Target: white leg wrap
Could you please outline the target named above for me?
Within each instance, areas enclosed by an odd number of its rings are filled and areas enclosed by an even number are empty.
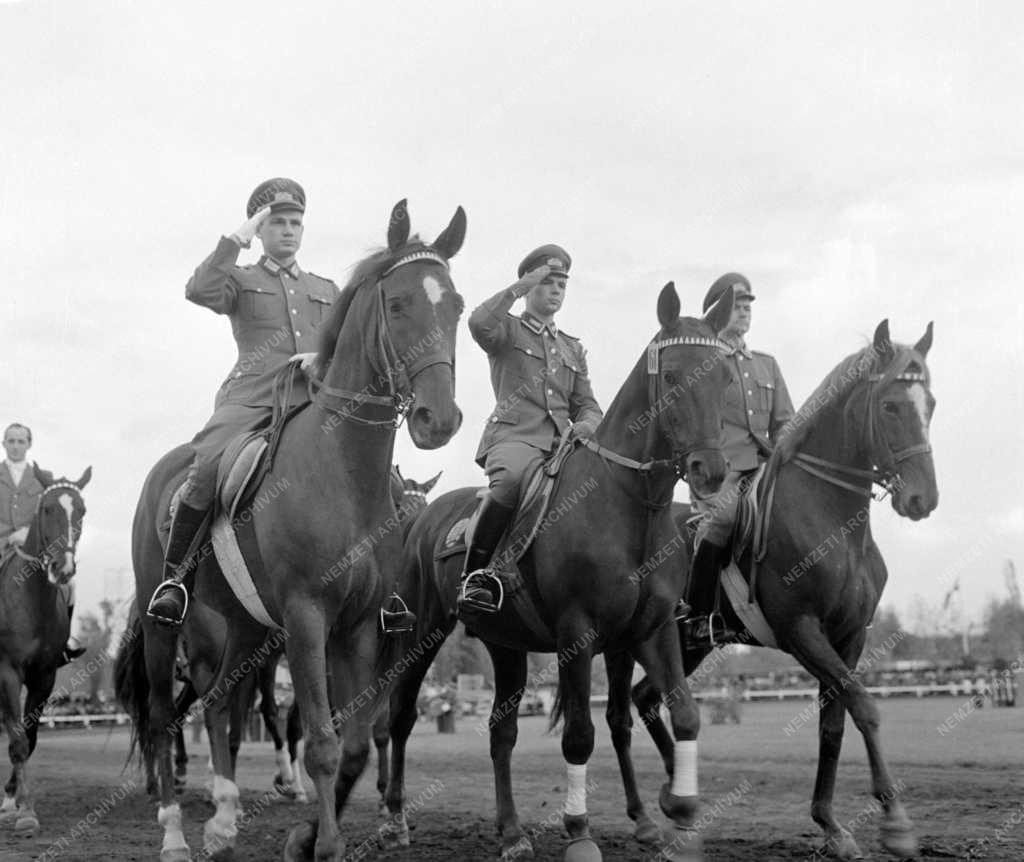
[[[239,797],[237,784],[217,774],[214,778],[213,797],[217,807],[214,817],[205,822],[204,829],[204,845],[214,850],[227,846],[232,846],[237,834],[237,805]]]
[[[283,749],[276,752],[275,757],[278,770],[278,774],[285,785],[290,786],[293,784],[294,776],[291,764],[286,750]]]
[[[162,847],[164,851],[171,850],[188,849],[182,829],[182,818],[179,805],[176,803],[169,806],[158,808],[158,822],[164,829],[164,835]]]
[[[569,815],[585,815],[587,810],[586,805],[586,776],[587,768],[586,764],[579,765],[567,764],[568,783],[565,813]]]
[[[674,769],[671,792],[676,796],[697,796],[697,740],[690,741],[676,741],[674,745]]]
[[[14,795],[5,795],[2,804],[0,804],[0,812],[12,811],[16,810],[16,800]]]

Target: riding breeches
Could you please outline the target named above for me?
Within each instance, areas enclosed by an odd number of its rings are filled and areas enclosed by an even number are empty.
[[[486,454],[485,472],[488,477],[491,497],[498,503],[511,509],[515,508],[519,503],[520,488],[523,477],[532,466],[548,457],[550,453],[526,443],[511,441],[504,441],[491,447]]]
[[[694,510],[702,515],[696,531],[696,543],[706,541],[720,548],[724,548],[728,542],[735,522],[739,499],[744,491],[743,480],[757,471],[756,470],[732,471],[727,473],[718,491],[702,499],[691,490],[691,501]]]
[[[236,404],[225,404],[216,409],[204,428],[191,440],[195,456],[190,467],[181,497],[182,502],[194,509],[204,511],[212,504],[216,491],[216,483],[219,461],[226,447],[234,437],[256,429],[266,424],[272,413],[272,407],[252,407]]]

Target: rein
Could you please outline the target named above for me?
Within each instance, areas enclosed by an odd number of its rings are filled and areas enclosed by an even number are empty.
[[[41,571],[47,571],[49,567],[55,558],[50,549],[50,545],[44,545],[38,555],[33,555],[26,552],[19,544],[12,548],[19,557]],[[43,500],[51,491],[64,490],[72,490],[80,494],[81,490],[72,482],[60,480],[45,487],[36,502],[36,507],[33,517],[33,526],[38,527],[39,513]],[[70,553],[74,553],[73,546]]]
[[[333,387],[321,381],[310,378],[310,390],[313,400],[326,411],[359,424],[393,430],[400,428],[411,411],[415,398],[411,383],[419,373],[435,364],[446,364],[454,370],[454,360],[446,357],[426,357],[407,368],[394,345],[384,308],[383,281],[402,266],[424,260],[438,263],[448,269],[448,261],[438,253],[430,249],[419,249],[398,258],[379,275],[375,285],[377,310],[374,331],[376,338],[375,350],[384,369],[380,372],[387,384],[388,395],[373,395],[364,390],[359,392]],[[390,415],[385,419],[369,419],[355,413],[363,404],[387,408]],[[330,399],[343,403],[341,407],[330,403]],[[366,279],[355,288],[360,290]]]

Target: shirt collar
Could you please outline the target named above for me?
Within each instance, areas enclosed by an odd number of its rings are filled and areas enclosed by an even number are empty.
[[[541,334],[546,328],[552,337],[556,337],[558,333],[557,325],[552,321],[549,323],[542,322],[528,311],[524,311],[521,316],[522,321],[536,334]]]
[[[733,344],[722,339],[719,339],[730,348],[727,355],[731,356],[737,353],[739,353],[747,359],[752,359],[752,353],[747,347],[743,339],[739,338],[738,344]]]
[[[271,274],[276,276],[283,273],[288,275],[293,279],[297,279],[300,272],[297,262],[293,260],[291,264],[286,267],[281,264],[265,255],[260,258],[259,264]]]

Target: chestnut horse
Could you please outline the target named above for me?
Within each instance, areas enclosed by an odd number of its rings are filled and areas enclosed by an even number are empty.
[[[305,766],[317,790],[317,821],[296,825],[285,844],[284,859],[335,862],[345,854],[339,821],[351,787],[364,770],[368,758],[372,717],[384,691],[377,683],[395,642],[381,638],[380,606],[393,589],[402,544],[389,485],[395,432],[405,417],[414,445],[427,450],[443,446],[461,425],[461,414],[454,401],[454,358],[456,327],[464,305],[448,273],[448,261],[462,247],[466,219],[461,207],[433,245],[411,237],[404,200],[391,211],[387,247],[360,262],[320,330],[321,345],[316,364],[324,373],[313,402],[285,426],[273,465],[259,487],[289,489],[252,514],[270,587],[259,594],[277,629],[273,631],[254,621],[237,601],[210,554],[198,567],[194,597],[181,633],[187,644],[188,676],[205,703],[204,715],[211,745],[217,813],[204,827],[205,853],[216,858],[231,858],[236,833],[238,791],[227,737],[232,685],[284,644],[299,706],[307,722]],[[172,685],[178,632],[162,629],[143,615],[161,575],[163,553],[156,528],[165,520],[168,489],[180,482],[191,456],[187,447],[179,447],[156,464],[144,486],[133,529],[133,558],[142,635],[127,643],[120,695],[136,719],[135,731],[144,751],[152,745],[160,781],[159,822],[165,830],[160,862],[179,862],[191,858],[174,794],[170,728],[175,719]],[[342,751],[329,703],[341,704]]]

